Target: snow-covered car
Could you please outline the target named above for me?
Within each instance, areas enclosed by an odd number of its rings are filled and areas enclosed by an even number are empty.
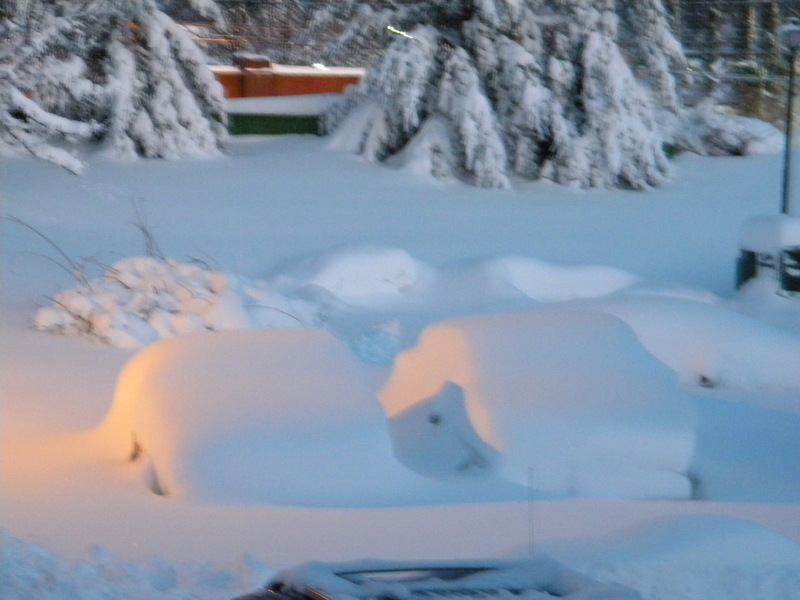
[[[641,600],[639,593],[615,584],[602,583],[569,569],[549,558],[535,559],[431,562],[402,562],[367,560],[339,563],[308,563],[277,574],[260,590],[234,600],[471,600],[479,598],[483,600],[545,600],[549,598],[559,598],[587,600]]]

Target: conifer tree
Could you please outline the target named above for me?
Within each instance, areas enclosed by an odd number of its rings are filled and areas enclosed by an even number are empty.
[[[317,22],[352,17],[358,34],[390,39],[387,50],[370,69],[364,82],[326,116],[326,127],[333,134],[334,146],[362,154],[367,160],[425,168],[438,177],[455,177],[483,187],[508,187],[516,179],[545,179],[572,186],[644,189],[662,184],[670,173],[665,146],[713,152],[723,147],[718,140],[735,138],[732,153],[748,145],[748,130],[717,115],[687,106],[681,94],[686,64],[679,41],[672,35],[662,0],[550,0],[428,0],[374,9],[357,0],[346,0],[317,14]],[[347,32],[338,43],[349,44],[354,38]],[[726,136],[726,127],[736,131],[736,136]]]
[[[633,75],[618,46],[617,19],[613,0],[561,0],[553,6],[533,0],[459,0],[426,2],[396,9],[391,16],[399,26],[414,20],[427,24],[395,39],[359,89],[352,93],[346,104],[329,114],[329,128],[341,127],[340,139],[360,140],[349,148],[376,162],[390,159],[401,162],[404,156],[397,156],[421,130],[429,137],[434,130],[441,139],[421,145],[427,150],[452,158],[455,176],[482,187],[508,187],[513,178],[537,179],[541,177],[576,186],[615,186],[642,188],[660,184],[669,171],[649,92]],[[412,105],[414,118],[398,128],[392,121],[394,111],[408,111]],[[386,106],[369,112],[359,108],[365,105]],[[440,124],[435,127],[424,127],[431,120]],[[396,67],[408,57],[403,69]]]
[[[225,115],[221,91],[200,52],[188,35],[160,10],[155,0],[30,0],[26,2],[6,2],[7,15],[0,20],[0,146],[19,148],[78,172],[81,162],[56,144],[57,140],[104,140],[117,156],[165,158],[211,155],[219,152],[226,135]],[[213,0],[190,0],[193,8],[210,17],[220,16]]]

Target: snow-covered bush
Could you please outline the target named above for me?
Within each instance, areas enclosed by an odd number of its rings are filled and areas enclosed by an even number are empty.
[[[219,152],[226,135],[226,120],[221,89],[205,63],[205,59],[189,35],[159,10],[156,0],[82,0],[77,2],[35,0],[12,5],[8,16],[0,16],[0,149],[24,150],[76,172],[82,167],[80,161],[57,144],[89,139],[105,140],[117,156],[164,158],[213,155]],[[206,14],[215,14],[213,0],[191,0],[191,4]]]
[[[50,304],[39,309],[33,322],[38,330],[68,335],[88,336],[113,346],[128,349],[140,348],[159,339],[197,331],[263,327],[291,327],[316,325],[320,318],[314,307],[302,300],[290,298],[274,290],[263,282],[255,282],[233,274],[209,270],[201,265],[147,257],[134,257],[122,260],[109,267],[103,277],[79,282],[76,287],[56,294]]]
[[[506,188],[516,179],[545,179],[572,186],[643,189],[663,184],[670,172],[665,147],[670,146],[708,154],[749,152],[763,147],[764,133],[718,114],[713,120],[686,104],[679,92],[686,66],[680,43],[672,36],[661,0],[626,2],[615,0],[567,0],[553,4],[539,0],[432,0],[375,11],[354,0],[324,9],[326,17],[352,15],[354,24],[342,35],[341,44],[369,34],[393,39],[360,86],[351,90],[344,102],[326,113],[326,128],[334,134],[333,145],[362,155],[369,161],[406,165],[444,179],[456,177],[481,187]]]

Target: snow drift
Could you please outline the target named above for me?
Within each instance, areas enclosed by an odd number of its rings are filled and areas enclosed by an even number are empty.
[[[136,355],[121,372],[111,409],[101,429],[116,457],[130,456],[132,442],[153,462],[153,486],[170,495],[239,497],[274,488],[281,482],[281,474],[290,475],[293,483],[308,479],[298,474],[308,472],[311,458],[322,449],[335,455],[363,424],[382,420],[379,408],[371,399],[359,363],[328,332],[313,328],[246,330],[182,336],[157,343]],[[310,487],[323,484],[319,479],[309,482]]]
[[[99,600],[109,598],[120,600],[188,600],[227,600],[237,593],[244,593],[262,581],[273,572],[262,563],[250,556],[244,556],[234,561],[213,564],[194,561],[186,564],[175,564],[156,558],[138,562],[122,559],[104,548],[95,546],[84,559],[75,561],[67,560],[57,555],[49,548],[18,539],[5,530],[0,529],[0,596],[5,600]]]
[[[322,288],[343,302],[356,306],[369,306],[399,299],[423,290],[435,272],[433,268],[413,257],[405,249],[372,245],[357,245],[338,249],[301,261],[287,268],[275,277],[275,287],[288,294],[295,294],[300,290],[316,287]]]
[[[705,600],[758,599],[773,600],[792,600],[797,597],[800,547],[796,542],[751,521],[710,516],[656,518],[600,538],[571,540],[567,542],[544,544],[539,551],[580,572],[602,581],[613,582],[636,589],[648,600],[669,600],[677,598],[701,598]]]
[[[631,293],[589,300],[584,306],[616,316],[632,327],[644,347],[678,374],[685,383],[709,386],[720,385],[745,389],[780,389],[800,391],[800,338],[795,334],[780,330],[720,305],[683,298]]]
[[[154,493],[187,500],[228,504],[274,504],[298,506],[387,506],[506,500],[523,496],[522,489],[490,477],[454,482],[423,477],[402,466],[392,455],[385,417],[367,384],[363,366],[331,333],[315,328],[241,330],[181,336],[159,342],[136,354],[120,373],[111,410],[97,432],[113,459],[149,461],[144,470],[147,484]]]
[[[391,378],[378,395],[392,423],[393,442],[397,458],[415,470],[431,473],[496,470],[514,482],[530,481],[535,488],[555,493],[630,498],[688,498],[692,492],[687,471],[694,447],[695,409],[672,373],[642,348],[632,331],[620,319],[586,311],[532,311],[457,319],[433,325],[423,332],[417,347],[398,356]]]

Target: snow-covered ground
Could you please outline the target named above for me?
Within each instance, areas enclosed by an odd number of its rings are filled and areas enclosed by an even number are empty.
[[[25,157],[5,160],[0,181],[3,214],[2,229],[2,409],[0,595],[5,598],[227,598],[258,585],[272,570],[311,560],[504,557],[541,552],[597,578],[635,587],[647,600],[789,600],[800,592],[800,298],[783,298],[755,286],[734,297],[734,267],[743,225],[751,216],[778,212],[781,157],[677,158],[672,183],[647,193],[578,191],[540,183],[500,192],[447,184],[375,166],[327,149],[323,138],[285,137],[236,139],[224,158],[201,161],[116,163],[94,156],[81,178]],[[537,419],[537,408],[566,428],[554,399],[562,383],[585,428],[600,422],[616,435],[600,446],[593,484],[548,491],[537,486],[538,472],[553,474],[558,443],[526,439],[525,419]],[[431,464],[403,444],[414,436],[431,461],[456,438],[432,438],[421,424],[436,425],[458,418],[459,427],[488,448],[486,474],[426,477],[401,464]],[[629,469],[634,451],[649,457],[635,467],[685,469],[692,500],[670,492],[649,500],[620,493],[642,486],[609,486],[608,456]],[[406,397],[416,408],[439,407],[415,422],[397,391],[415,386],[396,364],[423,365],[454,357],[449,365],[433,364],[425,376],[458,379],[459,391],[444,398]],[[537,327],[544,315],[567,320],[571,343]],[[634,420],[630,408],[675,419],[654,428]],[[609,397],[606,419],[575,390]],[[135,402],[140,370],[145,385],[165,401]],[[569,457],[586,474],[593,448],[589,443]],[[117,387],[118,377],[138,348],[172,337],[144,352]],[[496,386],[510,377],[535,408]],[[692,407],[688,413],[658,412],[669,402]],[[214,361],[215,340],[228,349],[224,360]],[[506,463],[520,468],[524,479],[507,476]],[[552,402],[535,405],[539,387]],[[644,401],[633,390],[660,391]],[[152,235],[149,258],[142,226]]]

